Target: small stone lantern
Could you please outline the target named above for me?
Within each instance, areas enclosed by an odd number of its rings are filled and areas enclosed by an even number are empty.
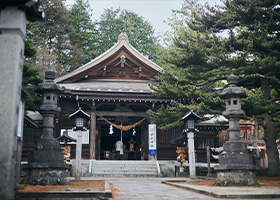
[[[194,179],[195,178],[196,178],[195,158],[194,137],[194,132],[198,132],[198,129],[196,129],[196,121],[202,118],[191,110],[183,117],[178,121],[184,121],[184,126],[183,135],[187,134],[188,140],[188,152],[189,168],[190,178]]]
[[[241,107],[241,101],[240,99],[248,96],[248,94],[244,89],[237,86],[237,76],[232,74],[227,78],[228,84],[223,90],[218,92],[218,95],[226,101],[226,109],[223,113],[229,120],[229,140],[223,146],[223,150],[219,156],[219,165],[214,168],[217,172],[217,177],[214,185],[223,186],[253,186],[258,185],[254,171],[256,167],[253,165],[251,155],[247,153],[247,146],[245,142],[241,141],[240,134],[239,120],[245,114]]]
[[[198,129],[196,129],[196,121],[200,119],[201,119],[201,117],[195,113],[194,113],[193,110],[190,111],[183,117],[178,121],[183,121],[184,123],[184,127],[183,134],[185,134],[185,133],[193,131],[194,132],[198,132]]]
[[[76,152],[76,156],[75,175],[75,180],[80,180],[81,178],[81,164],[82,146],[82,131],[88,130],[86,128],[87,121],[90,119],[90,116],[86,113],[80,108],[78,110],[70,115],[70,119],[74,119],[75,121],[75,126],[72,130],[77,131],[77,135]]]
[[[91,117],[80,108],[78,110],[70,115],[69,114],[70,119],[74,119],[75,121],[75,127],[72,129],[75,131],[82,130],[80,131],[85,131],[87,130],[86,125],[87,127],[87,122],[90,118]]]

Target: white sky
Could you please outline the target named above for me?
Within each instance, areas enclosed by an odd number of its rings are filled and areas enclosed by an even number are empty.
[[[143,16],[145,20],[149,21],[155,30],[155,35],[161,35],[166,32],[170,30],[170,26],[163,21],[165,21],[172,16],[172,10],[179,10],[182,6],[183,0],[89,0],[90,5],[93,12],[93,20],[98,20],[103,12],[105,8],[112,8],[116,9],[119,8],[124,9],[135,12],[140,16]],[[213,5],[216,3],[220,4],[220,0],[199,0],[199,3],[203,4],[207,2],[211,5]],[[66,0],[67,4],[72,5],[75,0]]]

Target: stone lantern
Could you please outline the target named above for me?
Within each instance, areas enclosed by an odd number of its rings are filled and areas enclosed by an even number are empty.
[[[258,185],[254,171],[256,167],[253,165],[251,155],[247,153],[247,144],[241,140],[240,135],[239,121],[241,117],[245,115],[244,111],[241,108],[241,98],[244,98],[248,96],[248,93],[244,89],[237,86],[237,76],[232,74],[227,78],[228,84],[223,90],[218,92],[218,95],[226,101],[226,109],[223,113],[229,120],[229,139],[223,146],[223,150],[219,156],[219,165],[214,168],[217,172],[217,177],[214,185],[231,186],[253,186]]]
[[[76,150],[76,155],[75,174],[75,180],[80,180],[82,172],[81,171],[81,164],[82,146],[82,131],[88,130],[86,128],[87,121],[90,119],[90,116],[86,113],[80,108],[78,110],[70,115],[70,119],[74,119],[75,121],[75,126],[72,130],[77,131],[77,135]]]
[[[45,73],[46,82],[38,84],[37,91],[43,94],[42,99],[42,104],[39,108],[40,112],[43,116],[42,133],[41,137],[37,142],[34,151],[29,154],[28,163],[28,175],[23,179],[23,183],[35,185],[65,185],[69,184],[66,178],[69,174],[69,166],[64,163],[64,155],[60,151],[60,144],[58,140],[54,138],[53,134],[54,122],[55,115],[61,111],[61,107],[57,106],[58,94],[63,92],[65,88],[63,88],[58,85],[53,81],[55,77],[55,71],[51,70],[47,70]]]
[[[201,119],[201,117],[195,113],[194,113],[193,110],[189,111],[186,115],[182,117],[179,121],[183,121],[184,123],[184,127],[183,134],[184,134],[188,132],[196,132],[199,130],[197,129],[196,128],[196,121],[200,119]]]
[[[183,135],[186,135],[187,133],[188,141],[188,154],[189,166],[189,170],[190,178],[194,179],[195,178],[196,178],[195,156],[194,139],[194,133],[199,131],[196,128],[196,121],[202,118],[191,110],[185,116],[180,119],[180,121],[184,121],[184,126]]]

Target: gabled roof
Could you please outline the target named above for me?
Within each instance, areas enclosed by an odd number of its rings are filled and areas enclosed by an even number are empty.
[[[119,35],[117,43],[108,50],[88,63],[73,71],[69,73],[54,80],[55,82],[60,83],[72,83],[83,79],[87,79],[89,74],[91,73],[92,77],[96,76],[97,70],[99,73],[99,79],[101,73],[106,74],[107,67],[106,63],[115,62],[111,67],[112,70],[117,64],[120,70],[120,62],[121,57],[125,54],[128,62],[129,60],[132,63],[125,63],[126,65],[130,67],[130,72],[137,73],[143,79],[151,79],[150,77],[157,75],[162,73],[163,69],[159,66],[144,56],[138,51],[129,43],[127,34],[123,32]],[[118,76],[124,76],[125,72],[120,72]],[[113,75],[118,75],[115,71]],[[129,66],[130,64],[133,63],[133,66]],[[110,77],[112,79],[116,77]],[[110,73],[110,70],[107,72]]]
[[[193,110],[192,110],[190,111],[186,114],[186,115],[182,117],[179,121],[184,121],[185,119],[192,118],[196,120],[198,120],[202,118],[200,116],[193,112]]]
[[[85,118],[89,120],[90,119],[90,115],[89,115],[82,110],[80,106],[79,109],[73,113],[69,115],[69,118],[72,119],[79,117]]]

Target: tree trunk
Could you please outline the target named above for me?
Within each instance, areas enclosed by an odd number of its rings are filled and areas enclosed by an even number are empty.
[[[270,112],[268,112],[263,114],[263,120],[264,136],[264,140],[266,144],[266,151],[268,158],[268,176],[275,176],[279,175],[279,154],[276,143],[276,134],[274,126],[274,123]],[[262,78],[261,81],[261,88],[263,92],[263,96],[265,100],[269,100],[271,99],[270,90],[270,84],[268,79]]]
[[[266,151],[268,158],[268,176],[275,176],[279,175],[279,154],[277,149],[276,140],[276,133],[274,127],[274,121],[273,123],[271,114],[267,113],[266,113],[263,115],[264,119],[263,123],[264,131],[264,140],[266,144]]]

